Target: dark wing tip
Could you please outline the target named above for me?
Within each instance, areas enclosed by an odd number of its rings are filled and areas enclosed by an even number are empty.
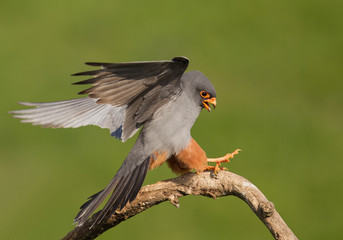
[[[185,68],[187,68],[189,64],[189,60],[188,58],[183,56],[178,56],[180,57],[175,57],[171,60],[175,63],[179,65],[185,70],[187,69]]]
[[[85,64],[89,66],[100,67],[105,68],[111,65],[112,65],[114,64],[110,63],[94,62],[85,62]],[[76,76],[93,75],[99,73],[99,70],[96,70],[92,71],[88,71],[80,72],[72,74],[70,75],[72,76]]]
[[[90,78],[90,79],[80,81],[72,83],[72,85],[82,85],[91,84],[95,82],[96,80],[94,78]],[[74,74],[73,76],[75,76]]]
[[[184,62],[189,62],[189,59],[187,57],[183,56],[177,56],[179,57],[175,57],[171,60],[175,62],[177,61]]]
[[[73,76],[81,76],[88,75],[93,75],[91,74],[92,72],[93,71],[88,71],[86,72],[80,72],[72,74],[70,75]]]
[[[189,60],[188,58],[183,56],[178,56],[180,57],[175,57],[171,60],[174,62],[178,62],[182,63],[186,65],[187,64],[188,66]]]
[[[98,66],[102,67],[105,67],[113,65],[113,63],[96,62],[85,62],[86,65],[91,66],[100,67]]]

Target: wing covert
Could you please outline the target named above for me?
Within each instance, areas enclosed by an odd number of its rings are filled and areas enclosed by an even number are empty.
[[[180,83],[181,77],[188,66],[189,60],[184,57],[176,57],[169,61],[136,62],[122,63],[85,63],[91,66],[100,66],[101,69],[73,74],[76,76],[84,76],[90,75],[92,78],[74,83],[75,84],[90,84],[94,85],[78,94],[87,94],[91,98],[96,98],[98,104],[110,104],[116,106],[127,106],[123,123],[122,134],[122,140],[125,141],[133,135],[145,121],[151,118],[154,112],[160,107],[167,103],[170,98],[179,94],[181,90]]]

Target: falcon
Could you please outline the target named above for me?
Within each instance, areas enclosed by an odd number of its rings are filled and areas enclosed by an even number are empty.
[[[22,105],[35,108],[13,111],[14,117],[22,119],[22,122],[54,128],[75,128],[88,125],[96,125],[102,128],[108,128],[112,136],[124,142],[141,129],[137,140],[113,178],[105,188],[92,196],[80,207],[80,211],[74,219],[77,226],[82,226],[109,194],[109,199],[93,224],[97,224],[135,199],[145,179],[148,169],[153,169],[166,162],[173,172],[181,174],[194,170],[198,172],[206,170],[214,170],[215,173],[226,168],[220,167],[221,163],[229,161],[240,149],[219,158],[207,158],[206,153],[191,136],[191,128],[204,107],[208,111],[216,107],[216,92],[214,86],[204,74],[198,71],[185,72],[190,61],[185,57],[176,57],[171,60],[121,63],[98,63],[90,62],[85,64],[99,69],[73,74],[75,76],[90,76],[90,78],[73,84],[89,84],[93,86],[79,93],[88,95],[86,97],[64,101],[37,103],[27,102],[18,102]],[[208,165],[208,162],[215,162],[215,166]]]

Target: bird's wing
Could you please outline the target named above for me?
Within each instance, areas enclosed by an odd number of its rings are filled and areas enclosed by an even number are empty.
[[[176,57],[169,61],[136,62],[126,63],[86,63],[89,65],[102,67],[98,70],[77,73],[73,76],[91,75],[93,78],[74,83],[77,84],[92,84],[92,87],[80,92],[80,94],[89,94],[88,97],[70,100],[54,102],[41,103],[19,102],[23,105],[37,107],[35,108],[13,111],[11,112],[15,117],[23,119],[22,122],[26,122],[45,127],[51,127],[55,128],[60,127],[66,128],[70,127],[74,128],[89,125],[96,125],[101,127],[110,129],[111,135],[125,141],[136,133],[141,125],[152,116],[156,109],[163,105],[180,92],[180,79],[188,64],[188,59],[183,57]]]
[[[92,87],[80,92],[80,94],[89,94],[88,97],[97,99],[97,104],[108,104],[119,107],[124,106],[126,107],[122,130],[122,140],[125,141],[133,135],[145,121],[152,117],[153,113],[160,107],[166,103],[174,96],[180,93],[180,80],[189,63],[188,59],[183,57],[176,57],[169,61],[136,62],[126,63],[87,63],[87,65],[94,66],[100,66],[102,69],[74,74],[74,76],[87,75],[93,76],[92,78],[75,83],[76,84],[92,84]]]
[[[34,125],[40,125],[44,127],[59,128],[75,128],[88,125],[96,125],[102,128],[108,128],[114,137],[121,139],[121,128],[125,113],[126,106],[115,106],[108,104],[97,104],[95,99],[86,97],[82,98],[62,101],[42,103],[20,102],[23,106],[37,107],[33,108],[20,110],[10,112],[17,118],[23,119],[22,122],[27,123],[31,123]]]

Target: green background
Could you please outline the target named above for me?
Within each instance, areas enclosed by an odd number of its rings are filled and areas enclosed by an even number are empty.
[[[0,239],[59,239],[73,228],[72,222],[81,204],[92,194],[103,188],[113,176],[134,143],[133,139],[124,144],[111,138],[108,131],[93,126],[76,129],[45,129],[20,123],[9,115],[8,111],[21,108],[16,101],[51,101],[75,98],[82,87],[69,84],[82,79],[69,76],[73,73],[90,69],[82,64],[87,61],[115,62],[171,59],[175,56],[186,56],[191,60],[189,70],[200,70],[208,76],[217,89],[217,109],[210,113],[203,111],[192,130],[192,135],[211,157],[221,156],[238,148],[244,150],[228,165],[230,170],[249,179],[272,201],[283,218],[300,239],[343,239],[342,227],[343,113],[343,1],[269,1],[176,1],[40,1],[2,1],[0,11],[1,46],[0,69],[1,88],[0,161]],[[202,197],[189,196],[181,199],[179,210],[167,202],[154,207],[106,232],[98,239],[272,239],[270,233],[244,202],[234,196],[215,200]],[[148,173],[145,185],[174,176],[165,165]]]

